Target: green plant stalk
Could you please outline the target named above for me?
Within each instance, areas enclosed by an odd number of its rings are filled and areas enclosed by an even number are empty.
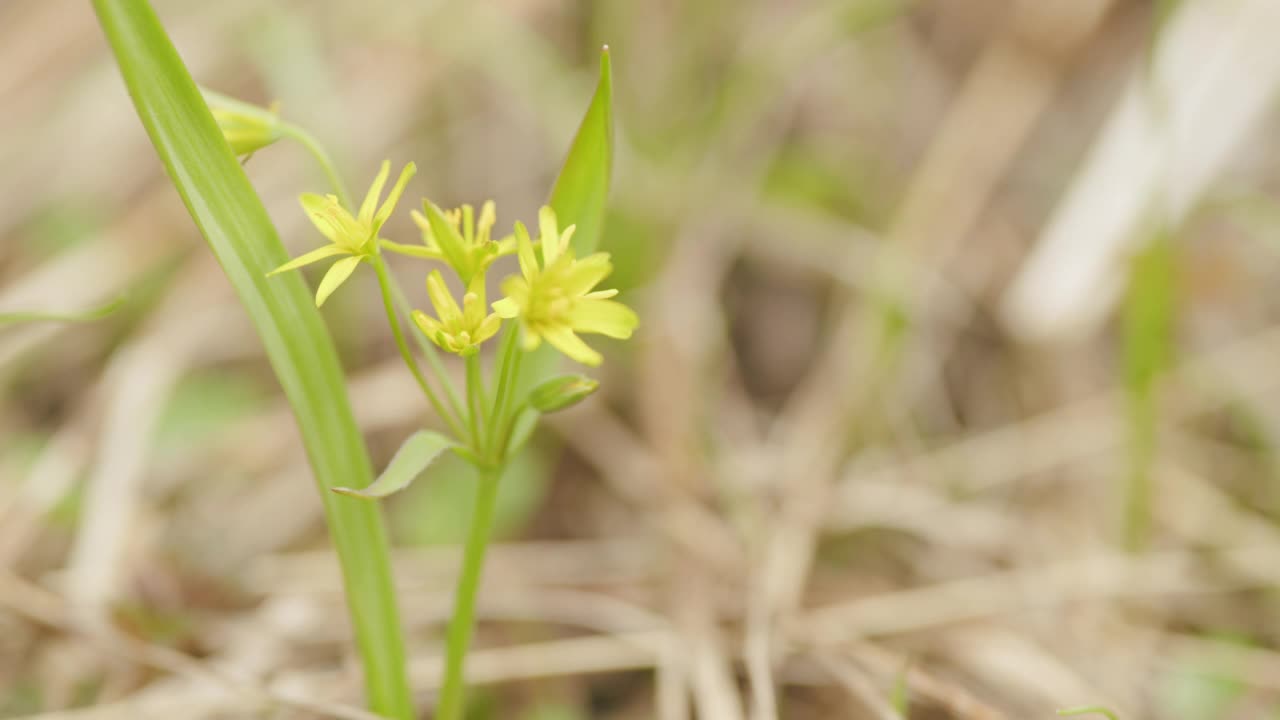
[[[1123,530],[1125,548],[1138,552],[1146,547],[1150,534],[1153,482],[1152,473],[1158,439],[1159,397],[1158,379],[1171,363],[1174,291],[1173,287],[1174,259],[1167,232],[1159,231],[1152,235],[1147,245],[1133,260],[1124,308],[1124,338],[1123,355],[1128,424],[1128,475],[1124,483]]]
[[[419,367],[404,337],[399,317],[397,313],[392,295],[389,273],[381,255],[374,255],[372,261],[377,277],[387,319],[392,331],[394,340],[405,364],[408,368],[435,412],[449,427],[457,437],[464,437],[458,420],[446,410]]]
[[[341,498],[328,490],[337,485],[365,486],[372,480],[372,468],[345,392],[345,380],[332,341],[302,279],[295,275],[267,279],[265,274],[287,258],[261,202],[221,134],[204,101],[149,4],[143,0],[94,0],[93,4],[141,120],[186,207],[220,263],[257,330],[276,375],[293,410],[321,495],[330,531],[340,562],[353,628],[363,664],[367,699],[372,711],[399,720],[414,718],[406,672],[402,637],[385,533],[378,505]]]
[[[452,616],[447,631],[446,661],[441,689],[436,708],[435,720],[461,720],[465,706],[465,662],[473,634],[475,602],[490,536],[502,468],[480,468],[479,472],[477,497],[465,550],[461,576],[458,582]]]
[[[518,367],[518,359],[521,355],[517,348],[516,337],[519,331],[518,326],[512,325],[503,336],[497,356],[498,363],[494,371],[496,378],[496,384],[487,434],[491,443],[495,441],[497,432],[502,428],[507,400],[513,388],[510,377]],[[504,458],[500,452],[495,456],[499,461]]]
[[[466,357],[465,364],[470,428],[473,448],[477,455],[484,453],[485,443],[485,436],[481,431],[483,420],[483,413],[482,409],[484,392],[480,369],[478,353],[474,353]]]
[[[357,208],[353,206],[351,197],[348,190],[330,156],[320,142],[311,134],[301,127],[287,123],[282,123],[280,130],[281,134],[294,140],[303,146],[313,157],[321,167],[341,204],[349,210],[355,212]]]

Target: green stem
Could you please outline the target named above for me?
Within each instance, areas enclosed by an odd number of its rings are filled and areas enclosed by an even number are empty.
[[[478,353],[473,353],[465,358],[467,390],[470,428],[474,451],[479,455],[483,453],[486,439],[481,433],[483,418],[482,399],[484,395],[483,381],[481,376]]]
[[[506,419],[506,407],[514,382],[514,378],[518,371],[519,362],[523,355],[517,348],[516,336],[519,330],[517,325],[513,324],[504,335],[498,356],[498,365],[495,372],[498,378],[490,419],[489,436],[491,440],[499,439],[497,435]],[[499,454],[492,458],[499,463],[504,461],[503,455]]]
[[[465,704],[465,662],[473,634],[475,602],[489,540],[502,468],[480,468],[479,473],[479,487],[465,551],[461,577],[458,582],[453,611],[447,633],[446,663],[441,691],[437,702],[435,718],[439,720],[461,720]]]
[[[281,123],[281,134],[300,143],[314,158],[321,167],[343,206],[354,211],[351,197],[330,156],[314,136],[301,127],[287,123]]]
[[[399,318],[391,295],[389,274],[385,262],[380,255],[374,255],[372,261],[378,280],[385,311],[395,342],[405,364],[410,371],[437,414],[459,438],[465,436],[456,418],[448,412],[424,376],[404,338]]]
[[[501,458],[505,458],[512,435],[521,416],[528,408],[527,402],[523,402],[515,408],[508,418],[500,436],[500,441],[495,456]]]

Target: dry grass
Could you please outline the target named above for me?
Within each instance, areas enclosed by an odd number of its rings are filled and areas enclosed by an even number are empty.
[[[1280,332],[1275,328],[1271,129],[1238,128],[1238,146],[1178,225],[1177,367],[1161,381],[1152,550],[1132,556],[1118,545],[1128,426],[1118,337],[1112,324],[1033,345],[1017,341],[1037,316],[1008,291],[1075,175],[1082,157],[1148,56],[1150,8],[1135,0],[972,0],[962,3],[821,2],[503,3],[157,2],[196,78],[224,92],[283,103],[285,113],[334,144],[344,168],[363,179],[384,155],[424,168],[410,191],[448,203],[496,197],[502,222],[532,215],[591,84],[591,50],[606,40],[615,51],[619,159],[608,245],[643,319],[640,341],[614,351],[603,398],[555,419],[537,442],[486,572],[473,673],[487,718],[748,719],[895,718],[889,697],[905,681],[914,719],[1047,718],[1064,705],[1106,704],[1128,719],[1261,718],[1280,702],[1272,588],[1280,581],[1280,495],[1275,460]],[[6,0],[0,21],[0,308],[78,308],[130,291],[127,310],[93,325],[35,324],[0,331],[0,718],[363,718],[337,574],[297,438],[250,328],[152,156],[86,5],[70,0]],[[415,690],[425,699],[435,688],[453,575],[459,486],[430,478],[391,509]],[[325,307],[350,369],[352,397],[380,464],[425,413],[378,322],[376,294],[356,281]],[[246,166],[293,250],[309,244],[292,196],[322,182],[301,151],[283,145],[258,154]]]

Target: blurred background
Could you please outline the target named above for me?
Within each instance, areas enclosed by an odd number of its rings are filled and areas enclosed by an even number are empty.
[[[1280,360],[1274,91],[1280,79],[1280,5],[1272,0],[989,0],[336,2],[155,0],[155,5],[195,78],[210,89],[279,108],[325,141],[352,187],[361,192],[383,158],[420,167],[386,236],[412,242],[407,208],[424,195],[445,206],[496,199],[500,226],[535,217],[592,90],[600,45],[613,49],[617,161],[604,245],[615,257],[615,283],[643,318],[635,341],[607,344],[601,397],[549,421],[507,478],[479,611],[476,719],[896,718],[1051,718],[1058,707],[1104,704],[1128,720],[1262,719],[1280,713],[1280,475]],[[0,21],[0,310],[85,308],[125,295],[121,310],[91,324],[32,323],[0,328],[0,716],[54,718],[359,718],[359,677],[323,519],[294,424],[246,316],[166,179],[128,100],[88,4],[74,0],[2,0]],[[465,467],[443,461],[388,506],[416,690],[431,695],[473,486]],[[394,353],[370,274],[359,274],[324,306],[376,467],[429,415]],[[317,243],[295,195],[325,189],[324,177],[300,148],[281,142],[245,165],[293,255]],[[395,268],[421,307],[425,266],[406,259]],[[84,618],[108,618],[116,634],[97,633]]]

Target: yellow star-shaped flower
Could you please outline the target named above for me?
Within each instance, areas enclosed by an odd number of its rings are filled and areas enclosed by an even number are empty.
[[[508,277],[501,283],[505,297],[493,304],[496,315],[505,318],[521,318],[523,331],[523,344],[526,350],[535,349],[544,339],[573,360],[592,366],[599,365],[603,357],[578,337],[577,333],[595,333],[621,339],[629,338],[638,323],[637,315],[623,304],[609,299],[617,294],[617,290],[590,291],[611,273],[612,267],[608,253],[594,253],[580,260],[576,259],[569,245],[575,226],[559,231],[554,210],[543,206],[539,214],[541,265],[538,260],[528,233],[522,224],[516,223],[516,235],[521,275]]]
[[[484,202],[477,219],[473,206],[466,204],[452,210],[443,210],[429,201],[423,201],[424,214],[413,210],[412,218],[422,231],[422,246],[404,245],[383,240],[381,245],[392,252],[441,261],[450,266],[468,287],[476,276],[481,275],[496,258],[514,251],[515,241],[510,236],[497,240],[492,239],[492,229],[496,221],[496,205],[491,201]]]
[[[408,181],[417,171],[414,162],[406,165],[385,201],[377,204],[389,175],[390,164],[385,160],[355,217],[343,206],[336,196],[305,193],[300,196],[301,205],[315,227],[329,240],[329,244],[285,263],[268,274],[270,276],[298,268],[332,256],[347,256],[333,264],[326,273],[317,289],[316,303],[319,307],[354,271],[361,261],[368,259],[378,252],[377,234],[394,209]]]
[[[477,352],[481,343],[490,338],[498,331],[502,320],[495,314],[486,314],[484,296],[485,292],[483,275],[476,276],[464,297],[462,307],[458,306],[448,289],[440,272],[434,269],[426,280],[428,295],[438,318],[433,318],[420,310],[415,310],[412,315],[414,321],[427,337],[444,350],[464,356]]]

